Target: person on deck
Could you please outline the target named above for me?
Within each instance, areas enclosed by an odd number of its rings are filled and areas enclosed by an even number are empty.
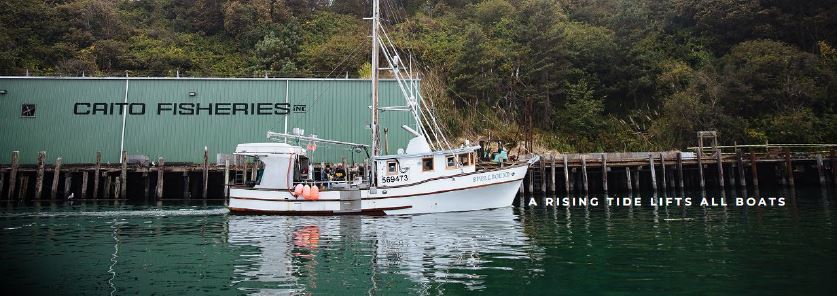
[[[493,160],[493,161],[497,163],[501,163],[507,160],[508,160],[508,155],[505,149],[506,148],[500,148],[500,149],[499,153],[496,154]]]

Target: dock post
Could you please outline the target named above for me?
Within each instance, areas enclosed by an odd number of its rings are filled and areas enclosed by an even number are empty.
[[[786,169],[788,181],[791,187],[795,187],[795,183],[793,174],[793,170],[792,163],[790,155],[790,151],[787,151],[785,154]]]
[[[585,194],[589,193],[588,178],[586,160],[586,155],[582,154],[581,156],[582,164],[582,170],[583,186],[584,192]]]
[[[601,159],[602,163],[602,187],[605,194],[609,193],[608,192],[608,177],[607,173],[608,169],[607,164],[607,157],[606,153],[602,153]]]
[[[81,194],[80,198],[82,199],[86,199],[87,197],[87,193],[88,181],[89,175],[87,171],[82,170],[81,172],[82,174],[82,181]]]
[[[697,156],[697,160],[699,176],[699,181],[700,189],[701,191],[705,191],[705,184],[703,167],[702,154],[702,148],[698,150]]]
[[[632,196],[633,193],[633,190],[631,176],[631,171],[630,166],[626,166],[625,168],[626,178],[626,182],[627,188],[629,192]]]
[[[208,184],[209,171],[208,160],[208,148],[205,146],[203,157],[203,172],[202,185],[203,183],[202,192],[202,198],[205,199],[207,198]]]
[[[64,182],[65,180],[64,184],[63,197],[60,199],[66,199],[67,195],[68,197],[71,192],[72,194],[72,181],[73,175],[72,177],[72,172],[69,171],[65,173]]]
[[[121,186],[123,182],[121,181],[122,179],[120,175],[119,177],[115,177],[115,182],[114,189],[115,187],[114,194],[114,199],[118,199],[122,198],[122,189],[121,191],[122,186]]]
[[[144,195],[143,195],[145,200],[148,200],[149,196],[150,179],[148,175],[148,168],[145,168],[145,171],[143,171],[142,176],[144,183]]]
[[[541,186],[542,195],[546,195],[547,193],[547,188],[546,167],[546,159],[542,157],[539,161],[540,165]]]
[[[750,155],[750,160],[751,172],[754,190],[756,192],[756,196],[758,196],[759,190],[758,172],[757,167],[757,162],[755,152],[751,152]]]
[[[676,161],[677,171],[679,181],[680,191],[681,193],[685,194],[684,178],[683,165],[682,158],[683,154],[682,150],[681,152],[678,152]]]
[[[657,186],[656,175],[654,165],[654,159],[653,154],[649,153],[648,159],[649,161],[649,170],[651,178],[652,188],[653,191],[656,195],[657,191]]]
[[[183,198],[186,199],[190,199],[191,195],[190,175],[188,170],[186,170],[182,172],[183,184]]]
[[[19,164],[19,151],[13,151],[11,157],[11,163],[9,181],[9,190],[7,195],[9,200],[13,199],[17,180],[17,176]]]
[[[61,159],[60,157],[56,159],[56,163],[55,163],[53,176],[50,194],[50,199],[55,199],[59,184],[60,170],[61,170],[62,162],[62,157]]]
[[[93,178],[93,199],[97,199],[100,197],[99,192],[99,187],[101,172],[101,152],[97,150],[96,155],[95,162],[95,166]]]
[[[164,160],[163,156],[158,158],[157,170],[157,174],[156,195],[156,199],[159,200],[161,199],[163,194],[164,170]]]
[[[638,166],[635,171],[633,180],[634,182],[634,189],[639,193],[641,192],[640,181],[640,176],[641,166]]]
[[[555,164],[555,158],[553,154],[550,154],[551,167],[550,168],[550,192],[554,195],[556,195],[556,180],[555,173],[556,175]],[[1,192],[2,188],[0,188]]]
[[[823,159],[821,154],[817,154],[816,157],[816,162],[818,173],[820,186],[824,188],[826,186],[825,181],[825,174],[823,166]]]
[[[111,185],[112,185],[111,177],[107,171],[102,174],[105,180],[105,181],[103,194],[105,199],[109,199],[113,197],[112,190],[113,189]]]
[[[833,176],[832,185],[836,187],[837,187],[837,150],[831,150],[830,159],[832,171],[832,178]]]
[[[118,184],[117,188],[119,188],[119,192],[118,196],[122,198],[127,198],[127,153],[124,149],[121,153],[121,163],[120,182]]]
[[[528,181],[528,187],[529,193],[530,195],[534,196],[534,174],[532,169],[527,169]]]
[[[662,172],[661,176],[662,186],[662,191],[667,194],[666,171],[666,167],[664,155],[661,151],[660,153],[661,171]]]
[[[224,197],[227,198],[229,197],[229,156],[227,155],[224,160]],[[309,173],[313,174],[313,171]]]
[[[5,183],[5,173],[3,173],[0,169],[0,196],[2,196],[3,191]]]
[[[717,167],[718,171],[718,176],[719,186],[721,190],[725,189],[724,175],[723,168],[723,163],[721,150],[718,150],[716,154]]]
[[[35,183],[35,192],[34,199],[37,200],[41,199],[42,192],[43,188],[44,170],[44,159],[46,155],[46,151],[40,151],[38,154],[37,163],[37,167]]]
[[[29,177],[26,175],[21,175],[20,182],[20,189],[18,193],[18,199],[24,199],[27,197],[28,193],[28,181]]]
[[[565,191],[568,196],[570,195],[570,186],[568,161],[568,157],[565,153],[563,156],[563,163],[564,177],[565,181],[564,183],[565,187]]]
[[[737,166],[739,178],[739,185],[741,189],[746,191],[747,187],[746,179],[744,175],[745,175],[743,159],[743,152],[739,150],[738,152],[737,150]]]

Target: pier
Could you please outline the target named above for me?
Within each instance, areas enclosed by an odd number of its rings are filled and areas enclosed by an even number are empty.
[[[522,196],[650,193],[679,195],[687,191],[726,190],[759,193],[760,187],[797,186],[837,187],[837,144],[764,144],[751,145],[692,147],[685,151],[628,152],[541,155],[541,159],[530,168],[519,191]],[[123,151],[121,163],[101,163],[101,153],[91,153],[91,163],[63,163],[61,157],[50,156],[48,151],[38,152],[35,164],[22,165],[20,152],[11,151],[11,163],[0,164],[0,200],[89,200],[112,199],[153,200],[202,199],[224,199],[228,195],[228,184],[243,183],[256,178],[259,165],[242,157],[224,156],[213,162],[209,162],[209,151],[202,150],[203,163],[169,162],[163,156],[151,161],[144,159],[130,159],[127,151]],[[362,172],[363,163],[346,164],[350,175]],[[314,173],[317,177],[321,168],[319,163],[314,165]]]

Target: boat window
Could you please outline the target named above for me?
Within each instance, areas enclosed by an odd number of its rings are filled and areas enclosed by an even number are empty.
[[[446,164],[447,168],[455,168],[457,167],[456,160],[455,156],[447,156],[446,159]]]
[[[432,157],[428,157],[430,158],[423,158],[422,161],[422,170],[425,171],[433,171],[434,169],[434,162]]]
[[[461,154],[459,155],[459,159],[460,163],[464,166],[468,166],[471,164],[470,159],[471,156],[470,153],[468,154]]]
[[[397,162],[393,160],[387,162],[387,174],[397,174]]]

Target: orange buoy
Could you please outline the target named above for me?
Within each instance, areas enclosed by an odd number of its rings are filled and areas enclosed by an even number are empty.
[[[319,198],[319,189],[317,185],[311,187],[310,198],[310,200],[318,200]]]
[[[299,197],[297,196],[301,196],[303,194],[304,188],[302,184],[297,184],[294,189],[293,195]]]
[[[308,199],[310,199],[311,193],[311,188],[309,185],[305,185],[303,189],[302,194],[303,198]]]

